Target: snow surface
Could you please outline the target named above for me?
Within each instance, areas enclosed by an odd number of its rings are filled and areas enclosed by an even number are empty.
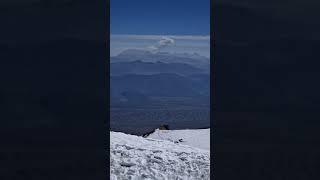
[[[167,140],[173,142],[199,148],[201,149],[210,150],[210,129],[196,129],[176,130],[162,130],[156,129],[155,132],[149,135],[148,138],[163,140]],[[182,142],[178,141],[181,140]]]
[[[184,145],[194,143],[196,139],[190,137],[184,132],[183,137],[188,141],[184,144],[172,142],[167,140],[161,140],[154,138],[145,138],[138,136],[130,135],[118,132],[110,132],[110,170],[111,180],[138,180],[142,179],[149,180],[172,180],[170,179],[179,180],[205,180],[210,179],[210,151],[205,149],[209,146],[200,143],[194,144],[200,148]],[[172,133],[166,133],[171,137],[178,132],[172,131]],[[201,141],[207,139],[201,137]],[[190,132],[190,130],[185,130]],[[201,131],[201,133],[206,133]]]

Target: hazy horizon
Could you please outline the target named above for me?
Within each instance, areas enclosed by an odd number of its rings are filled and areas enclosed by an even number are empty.
[[[124,51],[128,49],[138,49],[151,51],[155,50],[160,52],[179,53],[187,53],[191,54],[196,53],[203,56],[210,58],[210,35],[145,35],[123,34],[110,34],[110,56],[115,56]]]

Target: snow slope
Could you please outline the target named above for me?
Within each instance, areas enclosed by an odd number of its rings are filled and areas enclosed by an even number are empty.
[[[196,148],[178,143],[171,142],[166,140],[162,140],[147,138],[116,132],[110,132],[110,170],[111,180],[138,180],[142,179],[151,180],[169,180],[173,179],[176,180],[205,180],[210,179],[210,154],[208,150]]]
[[[163,140],[167,140],[173,142],[177,142],[180,144],[188,145],[194,147],[200,148],[201,149],[210,150],[210,129],[196,129],[176,130],[162,130],[156,129],[155,132],[149,135],[148,138]],[[182,142],[178,141],[182,139]]]

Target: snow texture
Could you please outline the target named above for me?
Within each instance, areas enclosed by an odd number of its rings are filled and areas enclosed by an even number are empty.
[[[199,148],[201,149],[210,150],[210,129],[196,129],[176,130],[162,130],[156,129],[155,132],[149,135],[148,138],[163,140],[167,140],[173,142]]]
[[[179,180],[206,180],[210,179],[210,155],[209,150],[202,149],[179,143],[163,140],[149,138],[145,138],[138,136],[130,135],[118,132],[110,132],[110,170],[111,180],[172,180],[170,179]],[[206,147],[205,145],[200,147]]]

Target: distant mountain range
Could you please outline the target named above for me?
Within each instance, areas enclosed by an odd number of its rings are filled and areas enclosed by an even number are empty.
[[[196,53],[191,54],[185,53],[175,53],[159,52],[153,53],[149,51],[145,50],[135,49],[129,49],[124,51],[118,55],[113,57],[111,57],[111,62],[128,62],[140,60],[140,61],[149,62],[154,62],[154,63],[159,61],[165,63],[179,63],[188,64],[198,68],[204,69],[209,72],[210,63],[210,59],[206,57],[200,55]]]
[[[127,74],[129,75],[117,76],[111,76],[110,87],[112,97],[118,97],[123,96],[123,93],[127,92],[136,92],[136,94],[143,94],[147,96],[153,96],[176,97],[186,97],[205,96],[209,95],[209,87],[210,87],[208,75],[203,75],[183,76],[175,74],[161,74],[147,75]],[[194,76],[199,76],[197,78]]]
[[[117,56],[111,58],[110,70],[111,78],[110,84],[111,94],[111,99],[117,101],[124,100],[130,102],[134,101],[142,103],[148,101],[150,96],[165,97],[198,97],[209,96],[210,86],[210,64],[208,58],[195,54],[190,54],[166,53],[162,52],[154,53],[143,50],[130,49],[121,53]]]
[[[156,63],[150,62],[144,62],[140,60],[135,60],[137,61],[123,62],[115,62],[110,64],[110,69],[111,75],[117,75],[134,74],[149,75],[163,73],[174,73],[185,76],[202,73],[209,74],[209,71],[206,69],[202,69],[188,64],[182,63],[164,63],[160,61],[154,62]]]

